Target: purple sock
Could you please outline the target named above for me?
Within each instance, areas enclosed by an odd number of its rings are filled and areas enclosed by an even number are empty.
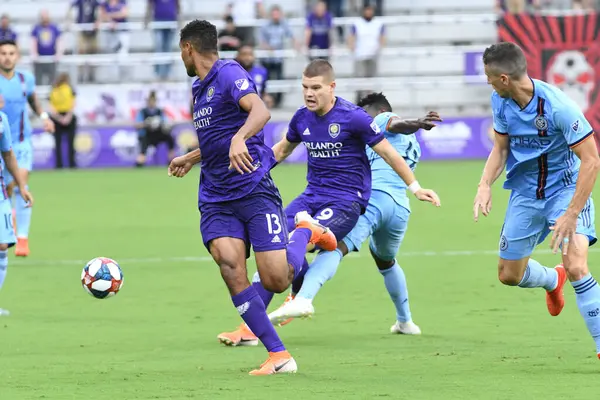
[[[262,300],[266,309],[267,309],[274,295],[274,293],[267,291],[263,286],[260,280],[260,276],[259,276],[258,272],[255,272],[252,282],[252,286],[255,290]]]
[[[294,280],[299,276],[302,271],[304,264],[308,265],[305,258],[306,251],[306,247],[312,235],[312,231],[307,228],[297,228],[292,233],[289,240],[287,248],[287,263],[292,266],[294,270]]]
[[[240,293],[231,297],[234,305],[249,328],[259,339],[269,352],[275,352],[284,351],[285,348],[275,329],[268,318],[264,304],[255,290],[251,285]]]
[[[304,277],[306,273],[309,266],[308,262],[306,258],[304,258],[304,261],[302,269],[300,273],[294,280],[292,283],[292,294],[297,294],[300,290],[302,286],[303,280],[304,282]]]

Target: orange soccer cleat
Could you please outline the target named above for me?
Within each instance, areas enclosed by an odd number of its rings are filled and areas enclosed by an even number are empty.
[[[219,342],[225,345],[234,347],[239,346],[256,346],[258,343],[258,339],[246,325],[244,322],[235,331],[231,332],[226,332],[222,333],[217,336]]]
[[[17,238],[17,241],[15,251],[15,256],[22,257],[26,257],[29,255],[30,251],[28,244],[28,238]]]
[[[563,265],[560,264],[555,267],[555,269],[558,275],[558,283],[556,288],[551,291],[547,291],[546,296],[546,301],[548,310],[551,316],[558,316],[563,309],[565,304],[564,293],[564,286],[567,280],[567,276],[566,271]]]
[[[296,214],[295,218],[296,228],[306,228],[311,230],[312,234],[309,243],[311,243],[326,251],[334,251],[337,247],[337,240],[333,232],[328,228],[322,225],[316,220],[311,217],[305,210]]]
[[[255,376],[271,375],[275,374],[286,373],[297,373],[297,365],[295,361],[288,351],[281,351],[279,352],[269,352],[269,358],[261,365],[259,369],[251,371],[249,374]]]

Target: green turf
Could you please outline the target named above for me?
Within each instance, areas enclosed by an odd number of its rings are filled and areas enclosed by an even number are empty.
[[[182,180],[168,179],[164,170],[121,170],[34,173],[31,184],[36,200],[31,237],[32,256],[25,260],[10,259],[8,279],[0,296],[0,305],[11,310],[12,316],[0,319],[0,399],[253,399],[488,399],[595,398],[600,365],[595,357],[593,343],[577,310],[572,289],[567,287],[567,305],[561,317],[553,318],[547,314],[543,291],[504,287],[496,281],[496,249],[507,197],[498,184],[492,216],[475,224],[471,218],[472,202],[483,162],[422,163],[417,172],[422,185],[436,189],[443,200],[441,210],[412,200],[414,213],[399,260],[408,277],[413,315],[425,334],[418,338],[389,335],[395,315],[382,281],[366,251],[344,261],[335,279],[328,283],[315,302],[317,314],[312,320],[296,321],[278,331],[301,368],[296,376],[250,377],[246,374],[267,358],[263,348],[223,348],[216,342],[216,334],[236,327],[240,320],[214,264],[185,258],[207,257],[199,235],[196,205],[197,173]],[[84,292],[79,281],[83,261],[102,255],[120,260],[126,281],[118,297],[99,302]],[[279,166],[273,174],[287,202],[304,188],[304,167]],[[546,243],[536,258],[550,266],[560,259],[548,253]],[[592,269],[600,275],[598,252],[590,254]]]

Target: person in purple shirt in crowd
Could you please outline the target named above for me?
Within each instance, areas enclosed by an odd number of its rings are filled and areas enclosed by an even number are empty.
[[[155,22],[170,22],[174,23],[179,20],[180,12],[180,0],[147,0],[146,18],[145,22],[147,26],[151,19]],[[160,53],[170,53],[172,49],[173,39],[175,32],[175,28],[165,27],[154,29],[154,38],[155,52]],[[159,79],[165,80],[169,78],[171,67],[171,62],[164,63],[155,65],[155,73]]]
[[[250,375],[269,375],[279,373],[293,373],[297,371],[296,362],[285,348],[268,318],[262,298],[270,292],[282,293],[289,286],[293,278],[301,274],[306,246],[311,243],[334,250],[337,240],[330,230],[311,220],[299,220],[288,241],[288,230],[285,223],[281,197],[269,173],[276,162],[273,152],[264,142],[263,128],[270,118],[269,112],[257,93],[256,88],[247,72],[236,61],[219,59],[216,27],[207,21],[193,20],[180,31],[181,57],[189,77],[197,77],[192,86],[193,102],[193,123],[199,140],[199,149],[174,159],[168,167],[168,175],[179,177],[186,175],[194,165],[201,162],[198,204],[201,218],[200,229],[203,241],[215,261],[228,288],[233,302],[245,323],[238,337],[218,336],[221,342],[231,346],[255,344],[260,340],[269,352],[269,358],[258,369],[251,371]],[[254,249],[256,265],[262,282],[249,283],[246,266],[250,245]],[[253,340],[245,341],[246,336],[252,336]]]
[[[331,15],[327,10],[327,4],[323,1],[319,1],[315,6],[313,12],[308,15],[306,24],[305,37],[306,45],[309,50],[329,50],[332,42],[333,23],[333,19]],[[329,56],[319,55],[320,56],[309,55],[309,59],[311,60],[319,58],[328,60]]]
[[[51,22],[49,14],[47,10],[40,11],[40,22],[34,26],[31,35],[32,39],[31,56],[34,62],[34,73],[37,83],[41,85],[49,85],[53,83],[55,79],[57,65],[56,61],[60,58],[62,51],[60,44],[60,40],[61,32],[57,25]],[[54,60],[38,60],[38,56],[47,57],[52,56]]]
[[[254,50],[252,46],[248,45],[244,45],[239,50],[236,57],[236,61],[248,72],[254,83],[256,85],[257,91],[265,103],[273,102],[272,100],[266,91],[266,86],[268,79],[268,72],[265,67],[255,62]]]
[[[7,41],[7,40],[16,42],[17,38],[17,34],[10,27],[10,20],[8,15],[7,14],[3,14],[0,18],[0,41]]]
[[[346,100],[335,96],[334,91],[336,85],[333,68],[327,60],[317,59],[308,64],[303,73],[302,83],[305,106],[296,111],[290,122],[286,136],[272,148],[278,164],[284,161],[301,142],[308,151],[307,188],[285,208],[287,226],[292,228],[298,219],[317,221],[331,230],[340,241],[354,228],[360,216],[365,212],[371,193],[371,174],[370,161],[367,156],[367,145],[396,172],[418,199],[439,206],[441,201],[435,192],[420,187],[410,166],[385,137],[378,125],[365,110]],[[301,273],[293,279],[295,283],[310,275],[313,267],[319,275],[325,269],[334,273],[343,256],[337,244],[333,250],[315,247],[321,250],[309,267],[306,258]],[[267,307],[272,299],[273,293],[263,295],[263,303]],[[237,331],[221,334],[232,336],[241,334]],[[255,275],[253,281],[260,281],[262,277]],[[312,246],[306,249],[311,251],[316,248]],[[253,338],[245,336],[246,341]],[[323,278],[328,280],[332,275]]]
[[[128,21],[129,13],[129,9],[126,0],[105,0],[100,6],[100,21],[110,24],[110,28],[107,35],[109,51],[113,53],[117,53],[117,63],[115,77],[120,81],[126,80],[130,75],[131,69],[124,66],[123,62],[129,53],[130,37],[130,33],[126,25]]]
[[[84,29],[78,32],[77,49],[77,54],[85,55],[88,54],[96,54],[98,50],[97,27],[97,15],[100,4],[100,0],[71,0],[67,14],[67,21],[72,21],[72,16],[71,14],[74,9],[76,13],[75,18],[75,24],[94,24],[93,28]],[[91,65],[84,64],[79,67],[80,79],[81,82],[91,82],[95,81],[95,70]]]

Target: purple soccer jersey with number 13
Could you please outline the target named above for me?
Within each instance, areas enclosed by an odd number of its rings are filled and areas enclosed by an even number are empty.
[[[290,122],[287,135],[287,140],[294,143],[302,142],[308,151],[307,187],[304,192],[286,207],[288,227],[292,226],[295,213],[306,210],[324,225],[329,227],[340,241],[352,229],[368,203],[371,192],[371,172],[370,165],[366,152],[366,145],[373,147],[385,138],[379,127],[363,109],[346,100],[338,97],[332,109],[322,117],[304,107],[297,111]]]
[[[247,245],[251,244],[255,251],[266,251],[284,249],[287,242],[287,228],[283,222],[283,211],[281,197],[269,174],[270,169],[276,164],[272,150],[264,142],[264,135],[262,131],[246,141],[247,148],[254,161],[255,171],[241,175],[234,169],[230,170],[229,152],[232,138],[244,124],[249,114],[240,107],[239,102],[245,95],[256,94],[256,88],[247,72],[235,61],[218,60],[203,80],[196,80],[192,88],[194,103],[193,121],[197,135],[202,156],[198,201],[201,218],[200,228],[204,243],[208,248],[210,241],[222,237],[231,237],[244,240]]]

